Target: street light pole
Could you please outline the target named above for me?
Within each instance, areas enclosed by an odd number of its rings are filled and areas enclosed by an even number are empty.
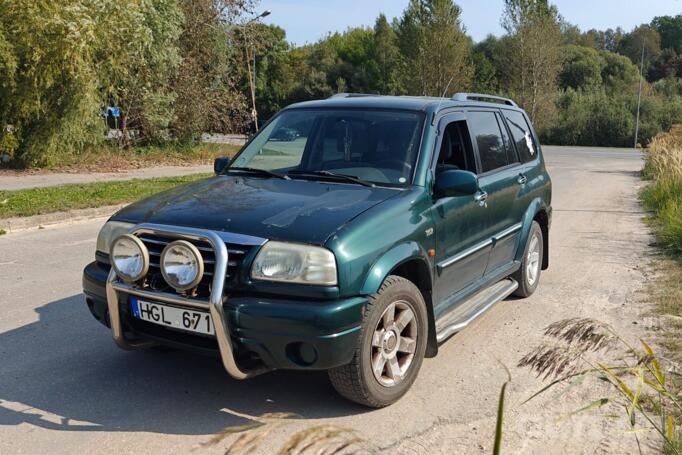
[[[247,39],[246,32],[247,27],[251,24],[262,18],[269,16],[272,12],[269,10],[265,10],[264,12],[248,21],[243,27],[244,32],[246,61],[248,73],[251,96],[252,104],[252,109],[251,116],[254,123],[255,130],[257,133],[259,129],[258,122],[258,115],[256,105],[256,50],[254,45],[251,50],[253,53],[253,70],[251,67],[251,57],[249,54],[249,40]]]
[[[643,77],[643,73],[644,53],[645,49],[644,44],[644,40],[642,43],[641,61],[640,64],[640,72],[639,87],[637,101],[636,124],[634,143],[634,147],[636,150],[638,143],[638,135],[640,114],[641,98],[642,87]]]

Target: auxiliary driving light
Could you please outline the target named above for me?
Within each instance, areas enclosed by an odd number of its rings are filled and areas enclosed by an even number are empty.
[[[113,242],[110,251],[110,261],[117,275],[123,280],[131,283],[137,281],[146,275],[149,267],[149,253],[147,248],[139,238],[129,234],[118,236]]]
[[[196,246],[189,242],[184,240],[177,240],[167,245],[162,253],[160,263],[162,275],[168,284],[178,291],[185,291],[196,287],[203,277],[204,271],[204,264],[202,256],[200,252]]]

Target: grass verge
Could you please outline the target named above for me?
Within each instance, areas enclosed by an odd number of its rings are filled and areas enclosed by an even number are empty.
[[[21,217],[65,211],[73,209],[92,208],[123,203],[133,201],[176,186],[210,176],[213,174],[197,174],[187,176],[130,180],[67,185],[11,191],[0,191],[0,219],[15,217]]]

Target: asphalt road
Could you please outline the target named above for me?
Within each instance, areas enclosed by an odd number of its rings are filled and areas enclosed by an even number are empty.
[[[503,301],[465,330],[444,343],[437,358],[426,360],[411,392],[394,406],[380,410],[367,410],[338,398],[322,373],[275,372],[242,382],[230,379],[216,360],[181,352],[140,351],[129,353],[115,347],[109,332],[91,317],[80,293],[81,268],[93,258],[96,234],[103,220],[0,237],[0,453],[148,453],[223,452],[232,438],[210,447],[200,445],[225,428],[248,423],[267,412],[295,413],[290,425],[273,432],[260,451],[271,452],[294,430],[322,423],[350,427],[380,449],[403,453],[487,453],[491,452],[498,393],[507,376],[501,364],[508,366],[512,374],[505,425],[505,452],[510,453],[619,453],[635,451],[634,439],[622,431],[626,426],[590,414],[558,423],[556,417],[598,397],[599,386],[587,385],[564,396],[552,407],[548,397],[523,405],[519,404],[543,384],[528,372],[515,366],[519,359],[539,341],[542,327],[561,318],[589,315],[610,323],[629,339],[646,336],[647,319],[640,316],[648,304],[640,292],[648,276],[650,238],[636,196],[640,183],[637,172],[642,167],[639,153],[623,150],[546,147],[545,151],[554,186],[554,220],[551,233],[551,268],[542,275],[539,291],[531,299]]]

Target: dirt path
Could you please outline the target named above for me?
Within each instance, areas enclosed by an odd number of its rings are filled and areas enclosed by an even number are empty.
[[[224,453],[225,445],[209,448],[198,446],[224,427],[247,424],[254,418],[268,412],[290,412],[298,415],[286,429],[273,433],[261,453],[272,453],[293,430],[320,424],[332,424],[352,428],[381,448],[395,453],[491,453],[499,388],[507,377],[499,362],[509,367],[513,377],[509,390],[504,443],[504,453],[543,454],[566,453],[631,453],[637,450],[632,435],[624,434],[625,423],[587,414],[559,423],[556,418],[600,396],[596,386],[584,386],[562,397],[558,406],[550,408],[551,394],[523,406],[519,404],[542,385],[529,371],[515,367],[519,359],[541,340],[541,328],[559,319],[577,316],[594,317],[610,324],[632,341],[648,336],[642,290],[647,279],[651,240],[637,201],[639,155],[628,151],[546,148],[546,153],[554,185],[554,219],[551,234],[551,269],[543,273],[540,289],[530,300],[505,300],[442,346],[438,357],[426,360],[413,390],[395,406],[371,412],[337,398],[323,373],[274,372],[242,383],[228,378],[215,360],[184,353],[123,352],[114,347],[110,334],[90,317],[80,297],[80,270],[93,256],[98,222],[0,237],[0,405],[0,453],[38,452],[185,453]]]

